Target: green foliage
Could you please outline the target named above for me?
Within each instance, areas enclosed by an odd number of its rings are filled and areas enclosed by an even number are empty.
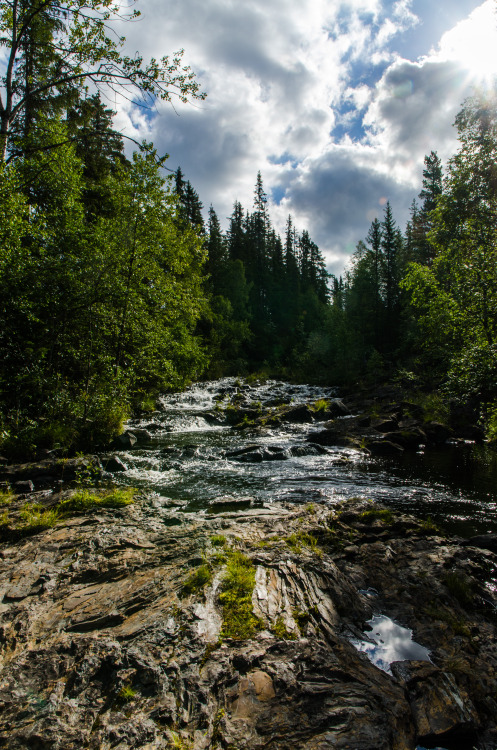
[[[27,534],[51,528],[60,520],[60,517],[58,508],[46,509],[39,504],[33,503],[28,503],[20,510],[21,525],[17,528]]]
[[[287,629],[287,628],[282,617],[280,615],[276,620],[272,626],[271,630],[278,639],[285,640],[297,640],[297,635],[293,632]]]
[[[497,406],[494,402],[493,404],[487,405],[486,410],[486,432],[487,438],[489,442],[495,444],[497,441]]]
[[[204,304],[201,282],[203,251],[199,237],[190,228],[179,230],[175,223],[175,201],[159,173],[154,156],[135,156],[132,163],[117,163],[105,179],[110,212],[87,221],[84,211],[84,182],[79,161],[70,145],[51,151],[38,152],[20,166],[4,167],[12,188],[19,184],[18,171],[31,185],[38,204],[29,223],[24,219],[22,193],[0,193],[1,210],[18,206],[19,221],[7,224],[8,263],[0,252],[0,343],[4,354],[0,368],[3,420],[2,448],[12,456],[33,455],[42,448],[62,447],[71,450],[101,446],[119,432],[133,405],[147,400],[148,394],[184,385],[206,362],[194,329]],[[50,124],[54,138],[62,136],[65,125],[56,121]]]
[[[313,553],[320,554],[320,549],[316,537],[309,533],[300,531],[287,536],[285,540],[286,543],[294,553],[301,553],[303,548],[309,548]]]
[[[61,514],[70,514],[76,512],[87,512],[102,509],[117,509],[125,507],[134,502],[134,497],[137,491],[135,488],[119,488],[98,492],[88,489],[82,489],[78,490],[67,499],[60,502],[58,506],[58,512]]]
[[[66,0],[61,4],[52,0],[40,3],[17,3],[0,7],[0,45],[6,49],[7,69],[3,81],[4,90],[0,107],[2,118],[2,129],[0,135],[0,158],[4,159],[8,148],[11,156],[32,150],[31,129],[41,113],[53,117],[84,94],[89,84],[111,92],[119,91],[149,107],[157,98],[168,101],[175,97],[182,101],[204,98],[190,69],[182,65],[182,51],[175,53],[172,58],[152,59],[145,66],[139,53],[131,57],[121,53],[125,38],[109,31],[113,23],[134,20],[141,14],[137,11],[124,12],[120,5],[104,0]]]
[[[183,584],[180,591],[180,595],[184,597],[202,592],[206,586],[212,582],[213,574],[209,565],[205,564],[199,567],[189,575]]]
[[[413,397],[413,402],[422,407],[423,411],[423,418],[425,422],[434,421],[443,423],[447,423],[449,416],[449,406],[447,401],[441,393],[435,392],[431,392],[426,394],[422,393],[418,394]]]
[[[241,639],[250,639],[263,624],[252,612],[252,595],[255,584],[255,568],[250,558],[238,551],[233,551],[228,560],[225,576],[222,581],[219,599],[223,609],[223,622],[221,632],[222,637]]]
[[[497,109],[495,92],[481,93],[466,101],[456,120],[461,144],[460,150],[450,161],[442,194],[437,197],[435,210],[430,214],[432,228],[428,238],[436,253],[431,267],[415,264],[410,266],[403,284],[417,317],[420,336],[418,343],[442,377],[447,373],[447,386],[449,393],[463,401],[488,401],[494,396],[497,368],[496,342],[497,328],[497,285],[495,224],[497,217],[497,199],[495,172],[497,149]]]
[[[376,520],[380,520],[387,524],[391,524],[393,521],[393,515],[391,511],[387,509],[369,509],[364,511],[359,514],[359,518],[366,523],[370,523]]]

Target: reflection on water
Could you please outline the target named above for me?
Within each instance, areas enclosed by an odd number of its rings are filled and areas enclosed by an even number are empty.
[[[344,499],[361,496],[425,518],[429,517],[448,530],[465,536],[497,529],[497,453],[476,446],[448,447],[421,455],[406,451],[400,458],[374,458],[349,448],[328,447],[324,455],[299,455],[284,460],[247,463],[235,460],[225,454],[252,445],[281,450],[305,446],[308,434],[321,429],[320,424],[287,424],[267,427],[262,431],[233,430],[222,423],[222,410],[215,411],[218,401],[236,394],[248,404],[307,403],[334,395],[334,390],[269,381],[263,385],[241,385],[232,378],[196,384],[183,393],[163,396],[160,410],[150,417],[133,422],[130,428],[153,429],[150,442],[121,455],[129,469],[120,478],[125,483],[153,489],[161,497],[177,501],[185,512],[204,513],[214,499],[228,495],[249,495],[258,503],[281,501],[300,503],[321,502],[332,505]]]
[[[395,661],[414,660],[430,661],[430,653],[426,648],[412,640],[412,631],[397,624],[386,615],[377,615],[367,622],[372,631],[366,634],[369,640],[350,639],[358,651],[365,652],[374,665],[391,675],[390,665]]]

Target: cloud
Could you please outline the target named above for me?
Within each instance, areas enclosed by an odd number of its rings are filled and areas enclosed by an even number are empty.
[[[382,218],[381,198],[389,197],[397,220],[403,229],[411,199],[419,192],[424,155],[433,149],[445,160],[457,147],[452,123],[470,84],[454,52],[460,37],[449,29],[435,50],[426,50],[423,58],[413,60],[400,56],[395,44],[423,22],[429,25],[429,17],[420,18],[414,11],[412,0],[276,0],[248,0],[241,4],[232,0],[169,0],[147,0],[143,22],[124,28],[129,50],[139,49],[157,57],[181,47],[208,96],[206,102],[173,108],[158,102],[155,117],[136,117],[127,104],[120,108],[119,121],[136,135],[142,133],[154,140],[160,152],[169,152],[172,169],[180,165],[207,207],[211,202],[225,225],[235,199],[251,210],[256,172],[261,169],[266,191],[277,198],[270,211],[280,232],[290,211],[300,229],[306,228],[328,257],[331,269],[338,271],[377,213]],[[478,16],[471,28],[478,28]]]
[[[408,208],[413,197],[411,188],[397,180],[383,168],[382,159],[373,148],[366,146],[358,147],[352,143],[332,147],[320,159],[308,161],[301,167],[298,174],[290,178],[285,197],[278,209],[278,218],[281,225],[284,216],[292,213],[297,227],[312,226],[312,237],[325,253],[330,271],[336,274],[342,273],[344,264],[353,252],[358,241],[364,238],[374,217],[383,220],[383,212],[387,199],[391,203],[394,215],[402,229],[408,217]]]

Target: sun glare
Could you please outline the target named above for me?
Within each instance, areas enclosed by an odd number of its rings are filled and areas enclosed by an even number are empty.
[[[443,35],[436,55],[439,60],[455,60],[468,71],[468,75],[477,83],[492,83],[497,76],[497,9],[493,0],[488,0],[474,10],[468,18],[460,22],[452,29]]]

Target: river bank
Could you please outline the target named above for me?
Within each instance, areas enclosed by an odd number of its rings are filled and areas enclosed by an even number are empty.
[[[412,413],[416,405],[386,396],[379,406],[341,398],[333,391],[274,382],[248,385],[231,379],[193,386],[185,392],[164,397],[157,412],[134,419],[109,453],[68,459],[51,456],[30,464],[1,466],[4,508],[0,528],[0,624],[2,639],[0,747],[63,750],[148,750],[221,748],[225,750],[353,748],[359,750],[432,748],[492,750],[497,744],[497,652],[494,645],[497,598],[497,537],[489,532],[493,505],[487,498],[465,498],[439,482],[404,475],[405,462],[466,454],[467,438],[448,435],[451,445],[426,439],[449,428]],[[440,530],[437,516],[452,520],[470,502],[472,516],[463,522],[466,539]],[[401,446],[390,433],[415,432],[419,443]],[[398,446],[380,456],[367,442]]]
[[[71,518],[32,537],[2,545],[0,579],[2,644],[0,746],[15,750],[30,747],[70,750],[113,748],[226,748],[251,749],[337,748],[413,750],[416,746],[490,749],[497,743],[495,616],[497,558],[492,551],[440,536],[436,530],[408,516],[396,516],[363,500],[345,502],[333,510],[318,504],[297,508],[280,504],[212,514],[175,526],[172,508],[156,508],[158,500],[143,496],[121,510],[98,509]],[[413,631],[413,639],[429,651],[429,661],[409,658],[388,641],[378,668],[359,647],[374,653],[374,616],[382,615]],[[229,574],[238,586],[235,561],[248,575],[250,591],[240,589],[236,597],[249,605],[240,617],[252,629],[241,638],[230,598]]]

